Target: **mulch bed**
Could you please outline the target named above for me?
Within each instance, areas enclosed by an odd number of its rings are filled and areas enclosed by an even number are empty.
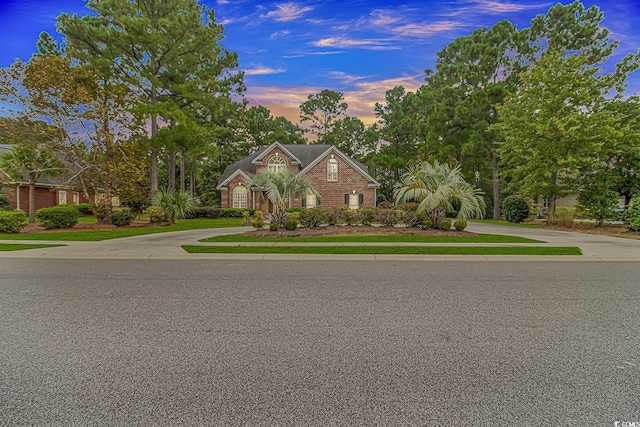
[[[547,229],[561,231],[578,232],[588,234],[609,236],[612,237],[619,237],[640,240],[640,233],[638,233],[627,230],[623,224],[611,224],[600,227],[598,227],[594,224],[581,224],[580,222],[576,222],[572,228],[547,225],[543,223],[541,225]]]
[[[267,229],[249,231],[243,234],[250,236],[261,237],[301,237],[351,235],[398,235],[421,236],[477,237],[477,234],[464,231],[458,231],[454,230],[448,231],[444,231],[432,229],[425,230],[414,227],[401,227],[353,226],[344,226],[335,225],[331,226],[310,228],[300,228],[291,231],[283,229],[276,231],[271,231]]]

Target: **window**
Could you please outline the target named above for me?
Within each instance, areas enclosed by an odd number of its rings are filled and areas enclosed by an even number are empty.
[[[247,188],[242,185],[237,185],[233,190],[233,208],[247,208]]]
[[[286,168],[286,163],[285,159],[278,154],[276,153],[274,156],[269,159],[268,164],[268,169],[270,173],[283,173]]]
[[[327,165],[327,181],[330,182],[337,182],[338,180],[338,163],[336,159],[332,158],[328,160]]]
[[[120,200],[118,196],[113,196],[112,199],[112,205],[115,206],[120,206]]]
[[[351,209],[358,209],[360,205],[359,200],[359,195],[357,194],[349,194],[348,205],[350,210]]]
[[[75,204],[79,204],[79,194],[78,192],[74,192],[73,195],[73,203]]]
[[[60,205],[67,204],[67,192],[63,190],[59,190],[58,193],[58,204]]]
[[[308,193],[305,195],[304,206],[304,207],[309,208],[315,208],[317,205],[317,198],[315,194],[313,193]]]

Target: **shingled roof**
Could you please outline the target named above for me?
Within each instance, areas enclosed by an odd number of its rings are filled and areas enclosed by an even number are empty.
[[[218,189],[224,187],[233,174],[240,171],[246,174],[256,174],[256,165],[254,161],[262,156],[266,152],[271,150],[275,144],[281,147],[300,161],[300,166],[301,170],[305,168],[316,160],[322,155],[332,148],[344,156],[367,177],[375,184],[379,184],[374,179],[370,177],[366,166],[353,158],[347,156],[338,150],[335,146],[327,144],[312,144],[308,145],[294,144],[283,144],[275,143],[260,150],[226,167],[219,181]]]

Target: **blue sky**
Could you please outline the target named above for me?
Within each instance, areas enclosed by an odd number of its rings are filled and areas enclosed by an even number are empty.
[[[534,0],[518,1],[496,0],[374,1],[355,1],[351,0],[262,2],[251,0],[207,0],[200,2],[215,10],[218,21],[226,27],[224,45],[239,54],[240,66],[246,73],[247,99],[253,104],[265,105],[278,115],[284,115],[296,123],[299,113],[299,105],[310,94],[326,89],[342,91],[349,106],[348,113],[370,124],[375,120],[373,110],[374,102],[384,102],[384,91],[400,84],[412,92],[423,83],[424,68],[433,67],[437,52],[457,37],[470,34],[474,29],[492,25],[504,18],[525,29],[533,17],[547,11],[555,2]],[[0,66],[7,67],[18,57],[27,60],[35,50],[35,44],[41,30],[55,34],[55,19],[61,12],[87,14],[83,0],[0,0],[0,34],[3,44],[0,54]],[[604,24],[622,44],[612,60],[617,60],[629,52],[636,52],[640,44],[640,0],[603,0],[599,2],[583,1],[586,7],[597,4],[605,14]],[[640,91],[640,71],[632,77],[629,92]]]

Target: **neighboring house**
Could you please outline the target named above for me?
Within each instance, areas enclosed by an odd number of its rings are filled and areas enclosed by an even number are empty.
[[[70,204],[91,203],[92,201],[87,199],[80,193],[76,191],[66,183],[64,178],[55,178],[47,176],[43,176],[38,179],[35,190],[35,209],[54,206],[62,204]],[[28,213],[29,210],[29,181],[25,174],[21,179],[14,180],[0,170],[0,187],[7,193],[12,209],[20,209]],[[9,144],[0,144],[0,157],[7,153],[13,149],[13,145]],[[95,202],[97,202],[104,199],[104,195],[97,195]],[[119,206],[119,200],[114,197],[114,205]]]
[[[339,151],[335,146],[319,144],[305,145],[285,145],[276,142],[227,167],[221,177],[217,189],[221,191],[221,208],[248,208],[259,209],[266,213],[271,211],[268,199],[262,195],[261,190],[247,186],[249,174],[255,174],[264,169],[269,169],[275,172],[286,168],[298,173],[307,175],[320,197],[311,194],[301,195],[290,200],[289,207],[315,207],[332,208],[343,207],[356,208],[376,206],[376,190],[380,184],[369,174],[365,165]]]

